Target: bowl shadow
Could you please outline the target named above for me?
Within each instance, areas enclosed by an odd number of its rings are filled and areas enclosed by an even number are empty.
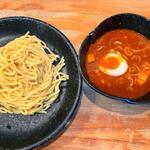
[[[83,92],[88,99],[90,101],[96,105],[98,107],[106,110],[109,111],[117,113],[124,115],[131,115],[129,116],[141,114],[149,110],[150,106],[150,103],[142,103],[130,104],[119,100],[115,100],[102,95],[96,92],[91,88],[84,82],[83,87]]]

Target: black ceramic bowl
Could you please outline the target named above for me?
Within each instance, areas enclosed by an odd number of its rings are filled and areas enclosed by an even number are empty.
[[[18,149],[32,149],[40,146],[49,141],[51,141],[57,137],[71,122],[76,112],[80,102],[80,97],[81,93],[82,83],[78,66],[77,56],[73,47],[67,38],[58,30],[52,26],[42,21],[36,19],[25,17],[10,17],[6,18],[0,18],[0,46],[2,46],[11,40],[24,34],[28,31],[30,31],[30,34],[34,34],[42,40],[47,44],[49,48],[59,55],[64,56],[66,65],[64,70],[69,76],[69,80],[61,84],[61,91],[57,99],[48,110],[47,114],[38,114],[27,116],[11,114],[4,114],[0,113],[0,149],[13,149],[11,150]]]
[[[110,17],[105,20],[101,23],[91,32],[89,34],[85,39],[82,44],[80,48],[79,57],[80,61],[80,65],[81,73],[86,83],[97,92],[110,98],[123,101],[130,103],[144,103],[150,101],[150,93],[147,94],[137,99],[129,99],[115,96],[111,95],[110,94],[100,90],[90,81],[87,73],[85,65],[86,55],[90,45],[93,43],[101,36],[105,33],[112,30],[119,29],[130,29],[140,33],[149,39],[150,39],[150,21],[145,18],[145,17],[135,14],[127,13],[123,13],[125,14],[118,14]]]

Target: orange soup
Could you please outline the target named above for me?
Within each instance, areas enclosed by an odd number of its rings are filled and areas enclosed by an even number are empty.
[[[144,95],[150,91],[150,77],[149,79],[150,71],[150,43],[148,39],[142,35],[134,31],[126,29],[118,29],[106,33],[98,39],[97,39],[95,43],[91,45],[87,53],[86,60],[86,68],[89,78],[94,85],[99,89],[114,96],[118,96],[119,97],[136,99]]]

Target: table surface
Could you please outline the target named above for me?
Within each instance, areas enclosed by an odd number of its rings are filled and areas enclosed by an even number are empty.
[[[64,134],[59,137],[56,141],[42,149],[46,150],[79,150],[150,150],[150,104],[136,105],[125,104],[121,102],[112,100],[109,99],[96,93],[84,84],[83,91],[83,95],[81,105],[76,117],[71,125]],[[70,40],[78,52],[80,45],[87,34],[91,31],[104,19],[114,14],[124,12],[131,12],[140,14],[150,18],[150,0],[0,0],[0,17],[21,15],[33,17],[43,20],[51,24],[61,30]]]

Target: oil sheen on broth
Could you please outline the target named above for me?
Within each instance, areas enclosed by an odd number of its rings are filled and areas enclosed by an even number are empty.
[[[149,76],[150,72],[150,44],[148,39],[142,35],[134,31],[126,29],[118,29],[106,33],[98,39],[97,39],[95,43],[91,45],[87,53],[86,60],[86,68],[89,78],[94,85],[99,89],[112,95],[126,98],[130,98],[135,99],[144,95],[150,91],[150,80]]]

